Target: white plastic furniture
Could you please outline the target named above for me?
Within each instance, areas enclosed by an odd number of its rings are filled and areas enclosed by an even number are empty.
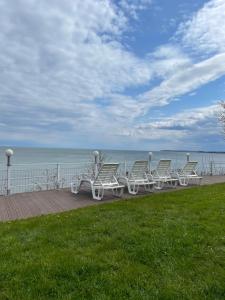
[[[132,167],[130,172],[125,176],[118,177],[118,181],[123,184],[127,186],[128,190],[129,193],[135,195],[138,193],[140,185],[141,186],[143,186],[146,191],[152,191],[154,187],[155,182],[149,179],[147,175],[148,167],[148,161],[141,160],[135,161]]]
[[[179,181],[179,184],[182,186],[186,186],[188,185],[190,181],[194,181],[197,183],[201,184],[202,178],[202,177],[197,174],[196,169],[198,162],[196,161],[188,161],[180,172],[176,172],[178,173],[176,174]]]
[[[101,200],[103,199],[105,190],[112,190],[113,194],[118,197],[121,197],[123,193],[124,187],[124,185],[120,184],[119,183],[116,178],[116,175],[119,165],[118,163],[106,163],[101,166],[101,167],[96,177],[92,176],[82,176],[82,178],[78,180],[78,183],[73,182],[72,184],[71,182],[71,192],[75,194],[78,194],[81,189],[83,185],[87,185],[91,188],[93,199],[97,200]]]
[[[149,175],[156,184],[155,188],[157,189],[161,189],[166,185],[168,185],[170,187],[176,187],[179,179],[172,177],[171,172],[171,160],[161,159],[158,164],[156,168],[153,172],[154,173]]]

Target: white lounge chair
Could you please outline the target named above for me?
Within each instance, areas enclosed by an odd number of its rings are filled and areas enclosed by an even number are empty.
[[[165,185],[166,184],[170,186],[171,187],[176,187],[178,182],[178,180],[177,178],[173,178],[170,171],[171,171],[171,160],[169,160],[161,159],[158,164],[156,168],[153,172],[153,174],[150,174],[152,180],[156,182],[156,184],[155,188],[158,189],[162,189]]]
[[[122,176],[118,178],[118,181],[128,187],[128,192],[131,194],[135,195],[138,193],[140,185],[141,186],[143,186],[146,191],[151,191],[154,187],[155,182],[150,180],[147,175],[148,167],[148,161],[144,161],[140,160],[139,161],[135,161],[131,170],[128,175],[129,176]]]
[[[200,184],[201,184],[202,177],[197,174],[196,169],[198,162],[196,161],[188,161],[185,165],[183,169],[179,172],[177,172],[177,177],[181,186],[186,186],[190,183],[189,182],[194,180]]]
[[[97,175],[92,177],[86,176],[85,175],[77,182],[79,183],[71,183],[71,192],[75,194],[78,194],[82,186],[83,185],[87,185],[91,187],[92,195],[93,195],[93,199],[98,200],[102,200],[104,193],[105,190],[112,190],[113,194],[118,197],[122,196],[124,187],[124,185],[119,184],[116,178],[116,175],[119,165],[118,163],[106,163],[101,166],[101,167]]]

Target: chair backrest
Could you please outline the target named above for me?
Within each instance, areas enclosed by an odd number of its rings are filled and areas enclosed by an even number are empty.
[[[95,180],[94,179],[94,184],[109,184],[114,182],[117,183],[117,181],[115,177],[116,173],[118,169],[119,165],[118,163],[106,163],[102,165],[99,171]]]
[[[169,160],[161,159],[158,164],[156,170],[156,175],[164,177],[169,175],[171,166],[171,160]]]
[[[135,161],[132,167],[131,171],[129,175],[129,179],[138,180],[142,180],[148,178],[146,177],[146,173],[148,170],[148,161],[140,160],[136,161]]]
[[[196,167],[198,163],[197,161],[188,161],[184,167],[182,171],[183,174],[186,175],[192,175],[193,173],[196,169]]]

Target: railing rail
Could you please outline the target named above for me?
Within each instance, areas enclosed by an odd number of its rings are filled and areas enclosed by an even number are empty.
[[[99,166],[100,162],[96,159],[95,162],[91,161],[72,162],[56,163],[36,163],[14,164],[8,166],[0,165],[0,195],[5,195],[9,194],[45,190],[66,188],[70,186],[71,182],[77,181],[82,174],[88,174],[90,175],[94,173],[96,169],[96,162]],[[205,161],[199,162],[198,173],[202,175],[225,175],[225,161]],[[133,164],[133,161],[129,160],[120,161],[119,175],[124,174],[129,171]],[[173,160],[172,163],[173,168],[171,171],[176,171],[182,168],[184,161]],[[150,164],[149,164],[152,171],[158,162],[158,161],[151,158]]]
[[[35,164],[15,164],[4,169],[0,167],[0,195],[4,195],[8,194],[37,191],[42,190],[58,189],[60,188],[69,187],[71,182],[77,180],[82,173],[91,173],[93,168],[93,164],[89,164],[85,163],[67,163]],[[7,178],[7,173],[9,178]]]

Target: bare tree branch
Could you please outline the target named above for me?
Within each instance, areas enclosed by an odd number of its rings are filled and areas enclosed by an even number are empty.
[[[218,103],[220,107],[220,111],[218,113],[218,118],[222,126],[223,133],[225,134],[225,101],[221,101]]]

